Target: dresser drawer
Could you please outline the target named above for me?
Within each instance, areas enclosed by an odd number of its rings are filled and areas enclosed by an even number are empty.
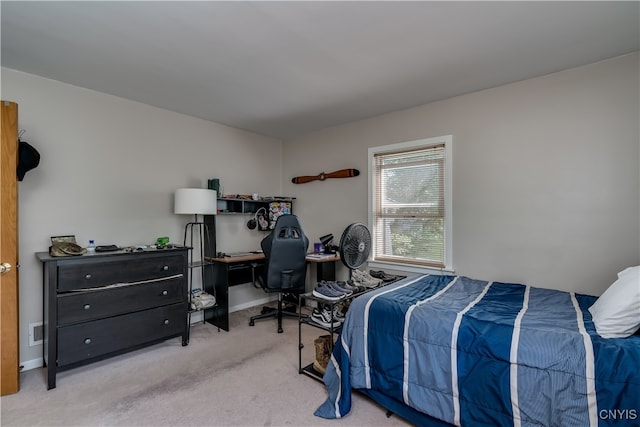
[[[81,292],[71,292],[63,294],[58,294],[58,322],[60,326],[122,314],[185,301],[185,282],[183,277],[161,281],[93,291]]]
[[[137,312],[58,328],[58,366],[60,367],[127,349],[127,348],[184,333],[186,327],[185,308],[183,303]]]
[[[77,289],[97,287],[120,283],[128,283],[177,275],[184,274],[184,257],[179,255],[167,256],[162,256],[133,258],[128,260],[108,259],[97,262],[84,262],[85,260],[74,263],[61,264],[58,268],[58,293]]]

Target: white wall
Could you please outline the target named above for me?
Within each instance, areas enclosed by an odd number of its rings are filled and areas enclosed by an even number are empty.
[[[453,138],[453,262],[456,273],[488,280],[509,281],[599,295],[615,280],[617,272],[628,266],[640,264],[639,89],[638,53],[597,63],[336,127],[285,142],[283,146],[283,192],[298,197],[298,210],[305,230],[312,240],[331,231],[337,238],[350,222],[367,222],[367,151],[370,147],[451,134]],[[344,168],[358,168],[360,177],[296,185],[290,182],[290,177],[328,172]]]
[[[19,103],[19,127],[27,131],[23,139],[35,146],[42,155],[40,167],[29,172],[19,186],[21,362],[41,359],[41,347],[28,347],[28,324],[42,320],[42,271],[33,253],[47,249],[51,235],[74,234],[83,245],[91,237],[99,244],[153,243],[158,236],[169,236],[173,242],[181,241],[184,224],[191,218],[173,215],[173,190],[184,186],[205,187],[207,178],[219,177],[226,192],[296,196],[295,211],[312,243],[329,231],[338,238],[348,223],[367,221],[367,148],[452,133],[454,165],[453,188],[454,266],[457,273],[486,279],[522,282],[537,286],[600,294],[625,266],[640,264],[640,214],[639,57],[635,54],[340,126],[283,142],[183,115],[3,68],[1,98]],[[230,252],[258,246],[262,233],[246,231],[247,217],[218,216],[218,249]],[[359,177],[296,185],[289,180],[296,175],[310,175],[353,167],[362,171]],[[243,287],[231,291],[231,306],[249,305],[264,297],[261,292]],[[342,266],[337,273],[343,278],[348,273]]]
[[[97,244],[151,244],[159,236],[169,236],[172,242],[182,243],[184,225],[194,217],[173,214],[173,191],[182,187],[206,188],[208,178],[219,177],[226,193],[281,195],[281,141],[138,103],[4,68],[2,72],[2,99],[18,102],[19,128],[27,130],[22,138],[37,148],[41,155],[40,165],[27,173],[23,181],[19,183],[20,331],[20,359],[23,364],[40,363],[42,356],[42,346],[28,347],[28,324],[42,321],[42,267],[33,254],[48,249],[51,235],[74,234],[81,245],[93,238]],[[218,216],[218,250],[231,251],[258,247],[263,233],[246,229],[247,216]],[[235,305],[266,297],[261,291],[239,287],[231,292],[231,304]]]

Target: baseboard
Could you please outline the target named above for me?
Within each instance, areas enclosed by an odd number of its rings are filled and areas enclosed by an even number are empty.
[[[29,360],[27,361],[21,362],[21,372],[43,367],[44,365],[43,360],[42,358],[38,358],[36,359]]]
[[[247,302],[229,307],[229,313],[242,310],[260,305],[266,304],[272,301],[277,301],[277,298],[276,298],[265,297],[260,299]]]

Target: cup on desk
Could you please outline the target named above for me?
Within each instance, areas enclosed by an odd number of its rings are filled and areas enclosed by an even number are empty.
[[[322,252],[323,250],[323,248],[322,243],[318,242],[317,242],[315,243],[314,244],[314,253],[318,254]]]
[[[258,200],[259,199],[259,195],[257,193],[253,193],[252,195],[252,199],[254,200]]]

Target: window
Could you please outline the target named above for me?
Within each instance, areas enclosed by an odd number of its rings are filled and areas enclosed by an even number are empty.
[[[373,236],[373,262],[398,264],[404,267],[451,269],[451,135],[372,148],[369,151],[370,177],[370,226]]]

